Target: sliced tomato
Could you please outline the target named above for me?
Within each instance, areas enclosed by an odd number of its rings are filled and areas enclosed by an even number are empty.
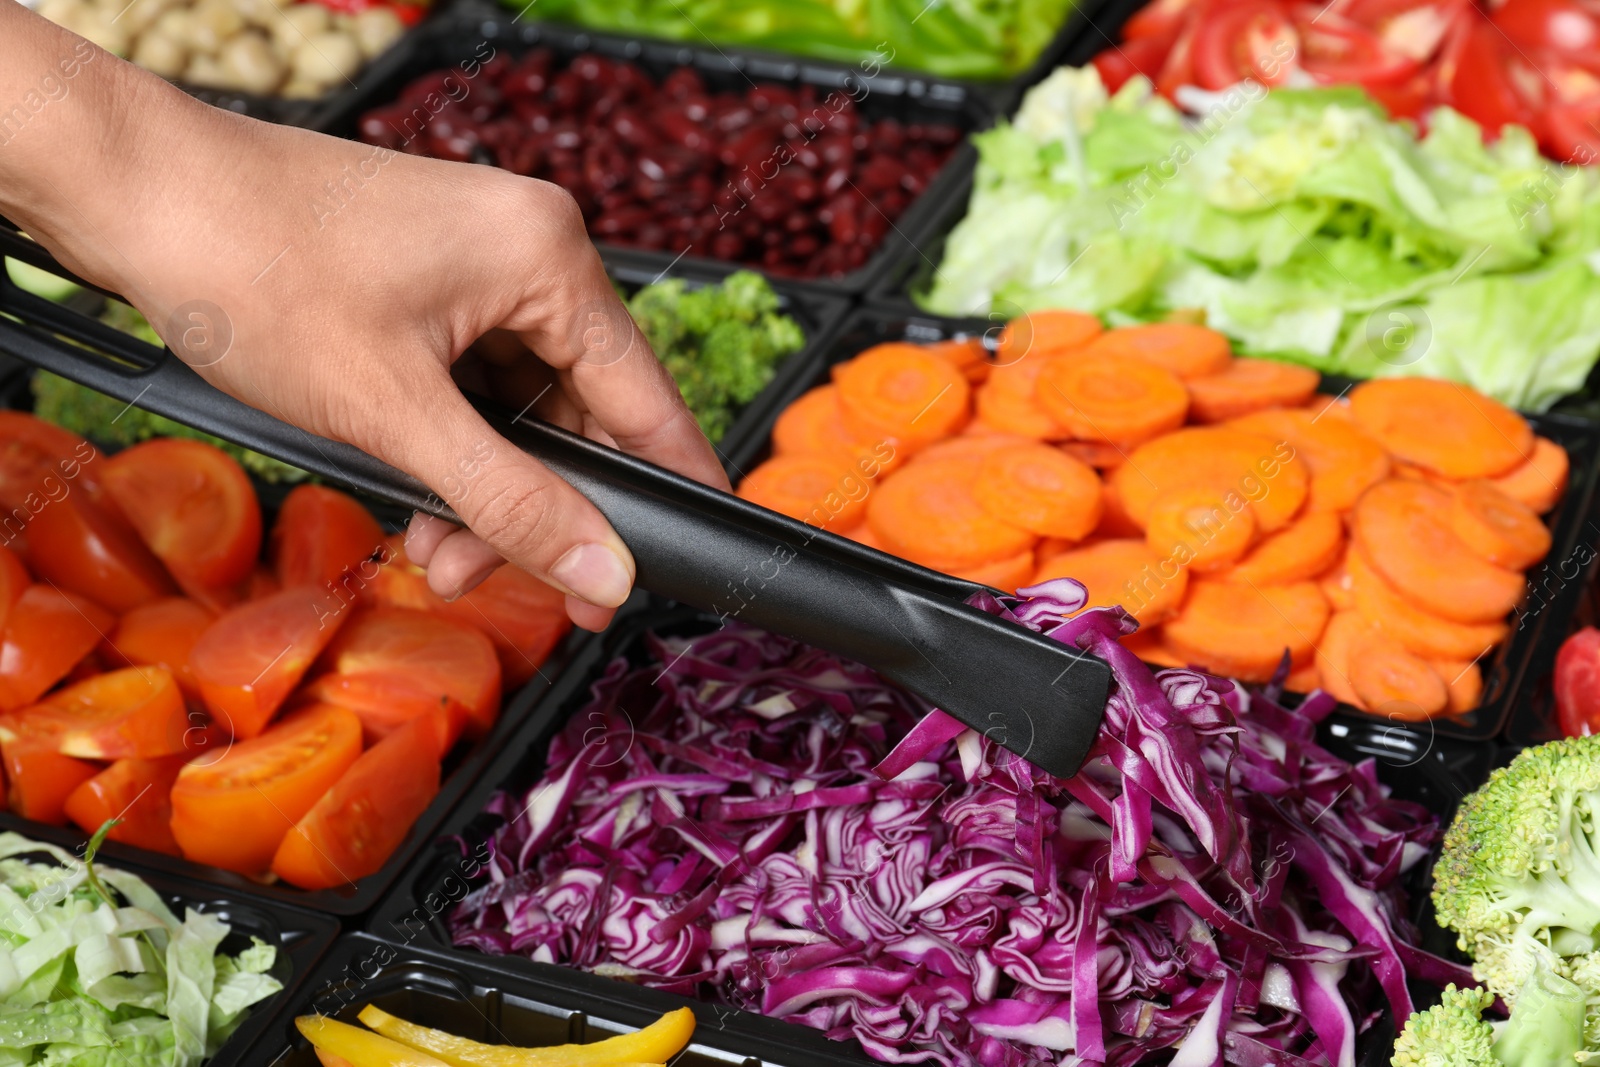
[[[40,577],[67,591],[77,593],[120,613],[178,592],[170,576],[123,516],[83,494],[77,492],[50,504],[34,515],[29,527],[30,564]]]
[[[185,696],[196,703],[201,701],[200,690],[189,663],[190,654],[201,636],[217,618],[195,601],[180,597],[163,599],[135,609],[123,615],[110,636],[109,649],[116,661],[126,665],[143,665],[158,666],[170,671]]]
[[[1220,90],[1248,79],[1269,87],[1284,84],[1296,68],[1302,46],[1299,35],[1285,10],[1272,0],[1232,0],[1208,11],[1198,22],[1193,33],[1193,63],[1197,82],[1203,89]]]
[[[1177,91],[1185,85],[1195,85],[1194,48],[1195,29],[1191,15],[1191,23],[1182,30],[1169,51],[1156,79],[1156,90],[1170,100],[1175,100]]]
[[[1534,129],[1537,110],[1544,103],[1536,71],[1531,81],[1525,68],[1527,64],[1514,54],[1496,28],[1485,19],[1472,24],[1447,60],[1447,102],[1481,126],[1486,136],[1495,137],[1506,124],[1515,124]]]
[[[1133,77],[1142,74],[1154,84],[1157,80],[1176,39],[1175,35],[1144,37],[1105,49],[1093,58],[1093,62],[1107,91],[1114,93]]]
[[[1420,61],[1387,48],[1375,32],[1361,24],[1332,13],[1325,13],[1318,17],[1296,17],[1295,26],[1301,40],[1300,66],[1317,81],[1331,85],[1355,84],[1367,87],[1397,84],[1416,74],[1421,66]]]
[[[7,799],[10,810],[29,819],[52,824],[61,824],[66,820],[65,805],[67,799],[76,788],[99,772],[100,765],[61,754],[58,745],[63,727],[60,717],[46,709],[28,708],[0,715],[0,759],[4,762],[7,787]]]
[[[1384,49],[1396,55],[1422,63],[1437,55],[1452,32],[1469,14],[1470,0],[1352,0],[1341,13],[1350,21],[1366,27],[1375,33]]]
[[[184,753],[190,724],[183,697],[171,672],[160,666],[136,666],[101,674],[50,694],[38,708],[54,710],[63,722],[59,750],[64,754],[87,759],[156,758]]]
[[[179,772],[190,757],[182,755],[153,759],[120,759],[76,787],[65,800],[64,813],[86,833],[93,834],[108,820],[114,819],[118,822],[108,833],[108,839],[176,856],[182,855],[170,826],[172,812],[170,794]]]
[[[277,577],[284,586],[307,584],[319,586],[340,585],[347,572],[369,559],[383,546],[385,535],[373,515],[355,498],[335,490],[318,486],[300,486],[289,493],[280,509],[270,536],[270,554]]]
[[[450,750],[471,723],[472,711],[459,701],[439,693],[409,675],[387,675],[375,672],[350,675],[338,673],[325,674],[301,687],[294,700],[331,704],[349,709],[361,719],[365,744],[371,745],[423,716],[439,713],[448,728],[441,740],[441,757]]]
[[[12,607],[0,632],[0,712],[28,707],[72,670],[74,666],[94,649],[115,623],[110,613],[88,600],[45,585],[32,585],[25,590]]]
[[[217,721],[236,738],[253,738],[260,734],[345,621],[349,611],[330,611],[325,603],[325,591],[301,585],[236,607],[217,618],[198,639],[190,652],[189,663],[205,704]]]
[[[332,788],[328,790],[283,839],[273,859],[272,871],[285,881],[305,889],[324,889],[349,884],[380,869],[408,834],[413,824],[438,794],[441,770],[435,716],[424,716],[394,732],[361,755]]]
[[[1434,101],[1434,78],[1430,71],[1423,71],[1401,82],[1390,84],[1374,84],[1365,86],[1366,91],[1395,119],[1410,119],[1420,123]]]
[[[1155,38],[1165,38],[1169,46],[1186,23],[1191,13],[1209,6],[1208,0],[1151,0],[1132,14],[1124,23],[1121,29],[1121,39],[1126,43]]]
[[[0,524],[5,535],[10,535],[27,525],[32,516],[66,493],[79,488],[93,492],[98,486],[99,454],[92,444],[72,433],[23,412],[0,410],[0,504],[8,513]]]
[[[1544,117],[1544,147],[1549,154],[1558,160],[1583,165],[1591,165],[1600,159],[1600,103],[1592,104],[1561,104],[1549,108]]]
[[[385,694],[384,707],[361,707],[361,713],[376,720],[375,733],[386,732],[397,722],[457,702],[469,710],[468,730],[476,736],[487,732],[498,716],[501,693],[501,675],[498,657],[492,642],[474,626],[430,612],[381,607],[363,611],[346,626],[324,655],[315,684],[323,683],[327,700],[352,692],[321,680],[329,674],[349,679],[366,677],[372,684],[354,692]]]
[[[290,715],[254,739],[236,742],[219,756],[190,761],[180,772],[171,793],[172,830],[186,858],[246,874],[260,874],[268,868],[284,836],[339,779],[361,754],[361,725],[348,709],[317,705]]]
[[[209,443],[185,438],[160,438],[140,443],[110,458],[102,474],[105,487],[148,546],[187,592],[225,589],[245,579],[254,567],[261,548],[262,522],[259,504],[247,474],[235,459]]]
[[[1591,626],[1580,629],[1565,640],[1559,650],[1553,675],[1553,690],[1559,727],[1568,736],[1586,736],[1600,732],[1600,629]]]
[[[1523,49],[1552,49],[1579,54],[1593,54],[1600,49],[1600,5],[1582,0],[1511,0],[1493,12],[1492,21],[1512,43]]]
[[[21,596],[24,590],[33,582],[19,555],[10,549],[0,546],[0,625],[3,623],[11,608]]]

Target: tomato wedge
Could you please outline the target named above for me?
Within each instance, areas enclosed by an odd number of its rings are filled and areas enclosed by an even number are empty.
[[[3,529],[8,538],[51,502],[79,487],[94,492],[98,484],[98,453],[93,445],[79,436],[23,412],[0,410],[0,504],[9,514],[4,517]]]
[[[325,700],[349,701],[374,735],[382,736],[398,723],[457,701],[468,709],[468,729],[477,736],[487,732],[498,716],[501,692],[500,665],[494,646],[476,627],[432,613],[399,608],[378,607],[362,612],[344,628],[321,661],[328,671],[313,682],[313,692]],[[338,685],[339,680],[366,678],[371,684],[361,688]],[[363,700],[376,693],[380,699]]]
[[[109,651],[116,661],[128,666],[145,665],[162,667],[171,672],[185,696],[196,703],[201,700],[200,690],[189,664],[190,655],[199,638],[213,623],[215,616],[199,604],[186,598],[176,597],[163,599],[135,609],[123,615],[110,636]]]
[[[32,704],[98,645],[115,621],[102,607],[82,598],[44,585],[30,585],[12,606],[0,631],[0,711],[11,711]]]
[[[1559,650],[1553,674],[1553,691],[1560,728],[1566,736],[1586,736],[1600,732],[1600,629],[1590,626],[1576,631],[1564,641]]]
[[[438,716],[424,716],[395,731],[363,754],[282,840],[272,862],[272,871],[285,881],[304,889],[322,889],[345,885],[379,870],[409,833],[412,825],[439,792],[440,769],[437,732],[431,720]]]
[[[120,613],[175,593],[176,589],[167,571],[141,540],[134,529],[107,498],[107,507],[93,501],[86,494],[74,493],[58,501],[54,501],[34,515],[28,529],[30,563],[39,576],[66,591],[79,594]]]
[[[1420,63],[1433,58],[1439,51],[1453,29],[1461,25],[1471,5],[1470,0],[1354,0],[1342,13],[1346,18],[1373,31],[1385,50]]]
[[[107,834],[111,840],[176,856],[182,855],[171,829],[171,790],[189,755],[152,759],[120,759],[76,787],[64,802],[65,814],[86,833],[92,834],[109,819],[116,819],[117,823]]]
[[[1542,104],[1542,97],[1525,95],[1540,92],[1539,86],[1530,82],[1525,73],[1518,75],[1526,65],[1515,55],[1498,30],[1486,20],[1480,18],[1463,33],[1459,44],[1452,47],[1446,61],[1448,103],[1481,126],[1486,136],[1497,136],[1503,126],[1513,123],[1534,129],[1535,109]]]
[[[1301,52],[1300,37],[1285,11],[1271,0],[1232,0],[1209,11],[1197,22],[1193,35],[1193,63],[1197,82],[1204,89],[1222,90],[1248,78],[1269,88],[1284,83],[1296,68],[1296,58]]]
[[[284,501],[272,529],[269,548],[275,571],[283,586],[340,584],[345,573],[370,558],[384,546],[384,533],[374,517],[352,496],[320,486],[300,486],[291,491]]]
[[[61,754],[58,745],[63,727],[60,717],[35,708],[0,715],[0,758],[5,766],[8,805],[12,811],[29,819],[57,825],[66,821],[65,804],[70,793],[101,770],[97,764]]]
[[[1559,104],[1548,109],[1544,117],[1544,147],[1548,153],[1559,160],[1588,166],[1600,159],[1600,101],[1589,104]]]
[[[1176,40],[1176,27],[1172,33],[1140,37],[1105,49],[1092,58],[1107,91],[1113,94],[1135,75],[1142,74],[1154,84],[1159,78],[1164,64]]]
[[[1388,48],[1372,30],[1358,23],[1330,13],[1313,18],[1296,18],[1295,25],[1302,43],[1300,63],[1307,73],[1323,84],[1356,84],[1369,88],[1375,85],[1392,85],[1413,76],[1420,68],[1419,61]]]
[[[1494,11],[1492,21],[1512,43],[1523,49],[1553,49],[1578,54],[1593,53],[1600,48],[1600,8],[1583,0],[1511,0]]]
[[[217,618],[193,645],[188,661],[206,705],[219,724],[238,738],[253,738],[260,734],[322,651],[334,637],[350,612],[329,612],[324,591],[304,585],[237,606]]]
[[[19,555],[7,548],[0,546],[0,624],[2,624],[13,606],[32,582],[31,578]]]
[[[186,858],[246,874],[265,872],[285,835],[340,778],[361,754],[361,725],[349,710],[318,704],[291,715],[256,738],[236,743],[219,757],[191,761],[180,772],[171,793],[172,830]]]
[[[101,674],[50,694],[33,713],[49,709],[61,719],[62,731],[58,748],[63,754],[88,759],[154,758],[185,753],[190,724],[182,695],[170,670],[157,666],[136,666]]]
[[[335,705],[352,710],[362,722],[364,743],[372,745],[421,717],[439,712],[444,727],[440,742],[440,758],[451,749],[472,721],[472,712],[459,701],[441,694],[411,676],[392,676],[377,672],[353,674],[328,673],[301,687],[294,699]]]
[[[1168,47],[1189,20],[1190,15],[1208,6],[1205,0],[1150,0],[1131,15],[1121,27],[1121,36],[1124,43],[1155,38],[1166,38]]]
[[[158,438],[133,446],[109,459],[102,476],[106,489],[147,545],[187,592],[225,589],[245,579],[253,569],[261,548],[262,522],[259,504],[247,474],[236,460],[208,442],[180,438]]]

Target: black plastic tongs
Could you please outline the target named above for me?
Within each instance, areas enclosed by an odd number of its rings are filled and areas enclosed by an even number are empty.
[[[639,587],[702,610],[804,641],[869,666],[1051,774],[1067,778],[1076,772],[1099,731],[1111,673],[1102,660],[966,606],[965,601],[984,587],[914,565],[745,502],[535,419],[525,418],[474,397],[493,429],[568,480],[603,513],[634,554]],[[351,446],[315,437],[217,391],[167,350],[148,368],[125,367],[63,339],[48,325],[36,331],[0,317],[0,350],[86,386],[382,499],[457,522],[452,512],[421,483]],[[15,290],[6,302],[35,313],[23,318],[61,326],[60,308]]]

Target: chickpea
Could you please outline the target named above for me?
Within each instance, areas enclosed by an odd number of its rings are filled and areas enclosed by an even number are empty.
[[[187,50],[181,39],[153,28],[141,35],[133,51],[131,58],[137,65],[168,79],[177,79],[185,72],[189,59]]]
[[[219,58],[220,65],[233,87],[242,91],[259,94],[270,93],[280,85],[284,77],[284,66],[279,60],[264,37],[254,32],[245,32],[225,44]]]
[[[353,77],[361,69],[362,57],[358,45],[351,35],[330,30],[309,38],[296,49],[294,63],[294,79],[321,86],[325,90]]]
[[[72,29],[95,44],[116,55],[126,58],[130,45],[130,39],[126,30],[114,19],[115,15],[97,7],[84,7],[78,12]]]
[[[353,31],[364,57],[370,60],[388,50],[404,34],[404,25],[394,11],[387,7],[375,7],[359,13],[353,21]]]
[[[270,25],[275,40],[285,43],[293,54],[306,40],[326,31],[330,26],[329,11],[320,4],[312,2],[295,3],[281,9]]]
[[[192,57],[188,66],[180,80],[190,85],[201,88],[228,89],[226,74],[215,57],[203,54],[197,54]]]
[[[243,30],[244,21],[230,0],[203,0],[192,9],[193,18],[190,44],[197,51],[213,55],[219,53],[223,45]]]

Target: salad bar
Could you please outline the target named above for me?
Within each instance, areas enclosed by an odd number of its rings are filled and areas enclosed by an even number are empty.
[[[729,477],[724,494],[529,416],[544,395],[514,334],[480,338],[452,372],[502,446],[526,449],[593,501],[634,553],[638,586],[601,633],[573,626],[564,594],[511,565],[447,600],[407,548],[413,512],[453,519],[447,492],[221,394],[168,349],[170,333],[0,219],[0,1056],[20,1067],[683,1067],[890,1063],[964,1067],[1562,1067],[1600,1048],[1600,183],[1600,7],[1589,0],[912,0],[543,0],[528,6],[477,0],[36,0],[38,13],[217,106],[365,146],[540,179],[569,192],[613,286]]]

